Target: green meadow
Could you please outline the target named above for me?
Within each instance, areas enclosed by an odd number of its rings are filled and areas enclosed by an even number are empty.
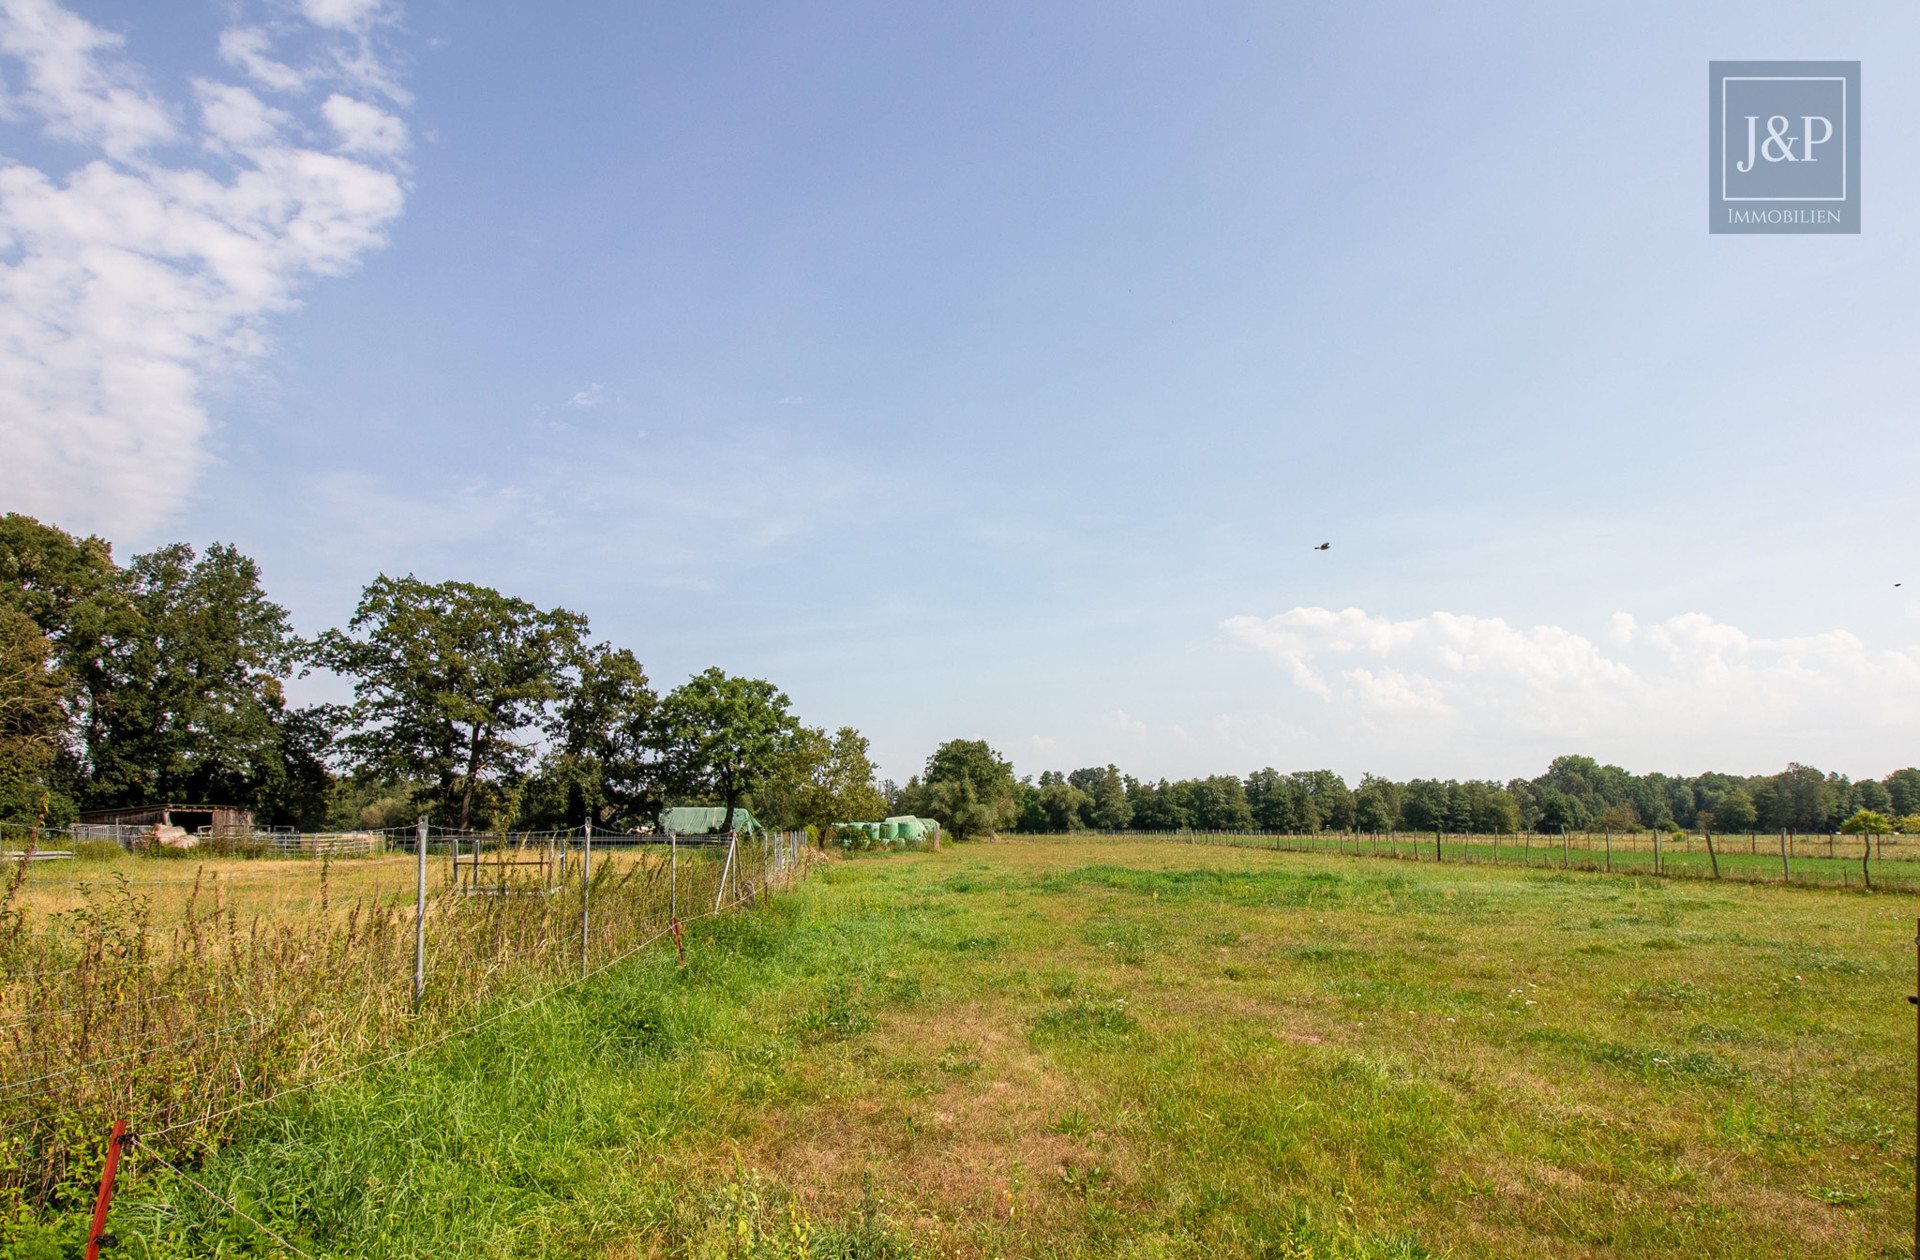
[[[952,1257],[1889,1256],[1911,1249],[1914,1134],[1913,896],[1121,841],[1034,839],[830,861],[766,907],[696,924],[683,968],[667,944],[544,1003],[435,1048],[266,1108],[193,1174],[315,1257]],[[277,1245],[172,1175],[139,1157],[114,1214],[120,1257],[283,1255]],[[16,1255],[67,1255],[82,1231],[74,1204],[65,1218],[15,1234]]]

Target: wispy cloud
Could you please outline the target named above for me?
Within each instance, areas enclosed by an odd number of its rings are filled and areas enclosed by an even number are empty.
[[[267,318],[295,306],[300,289],[316,277],[341,275],[379,245],[404,204],[405,124],[366,97],[404,100],[377,54],[372,32],[387,10],[367,0],[307,0],[301,9],[311,27],[288,18],[276,29],[237,25],[221,35],[220,53],[247,81],[195,80],[191,102],[161,99],[115,35],[48,0],[0,0],[0,53],[15,66],[5,81],[23,85],[5,101],[15,117],[37,119],[48,136],[92,149],[94,157],[61,178],[24,164],[0,165],[0,447],[0,501],[76,528],[137,535],[184,502],[203,463],[210,422],[201,399],[211,379],[269,348]],[[302,40],[301,57],[276,58],[276,41]]]
[[[596,407],[602,399],[603,387],[597,382],[575,393],[566,401],[565,406],[577,409],[590,409]]]

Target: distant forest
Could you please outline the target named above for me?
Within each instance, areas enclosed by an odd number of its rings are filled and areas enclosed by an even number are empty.
[[[1210,830],[1512,833],[1518,831],[1684,829],[1691,831],[1829,833],[1863,810],[1886,817],[1903,831],[1920,831],[1920,768],[1899,769],[1880,780],[1857,780],[1796,763],[1775,774],[1759,776],[1709,773],[1688,777],[1657,773],[1636,774],[1582,755],[1557,757],[1540,777],[1507,781],[1418,779],[1401,782],[1366,774],[1352,787],[1331,770],[1282,773],[1268,767],[1248,775],[1147,782],[1108,766],[1042,774],[1013,785],[1013,826],[1023,833],[1055,833],[1076,830]]]

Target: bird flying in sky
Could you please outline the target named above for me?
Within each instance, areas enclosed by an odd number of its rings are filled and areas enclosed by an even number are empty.
[[[1324,542],[1313,548],[1314,550],[1323,551],[1329,550],[1331,545],[1330,542]]]

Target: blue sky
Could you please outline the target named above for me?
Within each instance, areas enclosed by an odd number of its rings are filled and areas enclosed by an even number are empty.
[[[1351,6],[975,4],[939,11],[880,6],[77,3],[2,1],[0,289],[0,505],[114,537],[122,555],[171,539],[239,543],[306,632],[339,622],[376,571],[473,580],[589,614],[597,634],[635,648],[662,686],[710,664],[776,680],[810,723],[861,727],[889,775],[904,779],[942,738],[983,735],[1027,772],[1109,762],[1146,776],[1294,768],[1509,777],[1578,750],[1639,769],[1773,771],[1792,759],[1875,776],[1913,761],[1920,728],[1920,567],[1914,554],[1917,27],[1913,6]],[[1856,237],[1709,237],[1702,203],[1709,59],[1862,60],[1864,231]]]

